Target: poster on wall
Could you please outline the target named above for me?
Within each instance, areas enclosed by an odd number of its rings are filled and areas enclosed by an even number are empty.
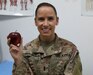
[[[81,0],[81,7],[82,5],[81,10],[82,16],[93,16],[93,0]]]
[[[20,16],[33,16],[33,9],[34,11],[33,6],[33,0],[0,0],[0,15],[7,15]]]

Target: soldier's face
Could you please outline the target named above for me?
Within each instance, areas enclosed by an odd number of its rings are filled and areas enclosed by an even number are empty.
[[[55,31],[54,33],[55,29],[55,27],[58,23],[58,19],[52,7],[42,6],[44,7],[40,7],[37,12],[37,14],[35,18],[35,22],[39,32],[40,32],[40,36],[45,37],[52,37],[50,36],[54,35]]]

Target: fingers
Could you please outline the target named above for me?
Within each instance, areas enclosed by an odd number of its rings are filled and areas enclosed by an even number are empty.
[[[16,46],[12,44],[10,44],[9,48],[10,46],[10,52],[16,50],[14,51],[19,51],[20,49]]]

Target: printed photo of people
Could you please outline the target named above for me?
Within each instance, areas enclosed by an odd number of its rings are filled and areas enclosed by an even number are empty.
[[[20,15],[20,13],[24,13],[22,14],[26,13],[24,14],[28,13],[27,14],[31,15],[31,13],[33,10],[33,0],[0,0],[0,14],[6,15],[14,15],[9,13],[15,13],[15,12]],[[30,14],[29,13],[30,11]],[[5,13],[6,13],[7,14],[5,14]]]

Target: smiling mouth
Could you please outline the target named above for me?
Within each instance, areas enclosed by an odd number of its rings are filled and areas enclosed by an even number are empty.
[[[52,29],[48,28],[42,28],[42,31],[45,33],[47,33]]]

